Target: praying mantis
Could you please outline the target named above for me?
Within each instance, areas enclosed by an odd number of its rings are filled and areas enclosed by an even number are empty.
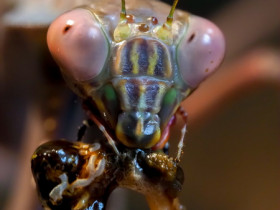
[[[180,103],[205,79],[217,68],[223,59],[225,48],[225,42],[222,33],[214,24],[207,20],[179,10],[175,10],[178,0],[174,0],[172,7],[158,1],[125,1],[108,0],[104,1],[96,1],[91,4],[76,8],[63,14],[52,23],[48,31],[47,40],[50,52],[60,67],[63,77],[71,89],[82,99],[84,108],[89,119],[78,133],[78,142],[59,140],[48,142],[38,147],[32,157],[32,170],[41,202],[46,209],[104,209],[109,195],[117,187],[125,187],[144,194],[151,209],[184,209],[177,198],[185,178],[183,172],[179,165],[183,150],[183,143],[186,131],[187,113],[180,107]],[[176,115],[181,116],[184,122],[178,145],[177,157],[170,157],[167,153],[170,128],[174,123]],[[82,142],[86,128],[90,126],[95,123],[106,137],[106,141],[97,139],[93,140],[91,144]],[[172,138],[170,144],[174,143]]]

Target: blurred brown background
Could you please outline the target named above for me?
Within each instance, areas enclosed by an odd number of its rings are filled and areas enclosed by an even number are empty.
[[[180,0],[177,7],[210,19],[218,25],[225,34],[227,45],[227,53],[223,64],[215,74],[207,80],[183,103],[189,115],[189,120],[184,157],[182,165],[185,171],[185,183],[181,198],[182,203],[190,210],[280,210],[280,56],[279,52],[280,18],[279,14],[280,6],[279,0],[226,0],[212,0],[208,1],[198,0]],[[75,139],[77,128],[85,117],[81,109],[79,100],[65,85],[56,66],[49,55],[45,42],[45,36],[48,24],[60,13],[87,0],[68,1],[26,0],[0,0],[0,134],[0,209],[11,210],[40,209],[30,171],[30,157],[36,147],[44,141],[56,138]],[[118,209],[147,209],[142,197],[119,189],[112,197],[112,203],[117,196]]]

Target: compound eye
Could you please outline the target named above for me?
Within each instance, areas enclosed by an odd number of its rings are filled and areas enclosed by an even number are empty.
[[[57,18],[51,25],[48,31],[47,38],[47,42],[51,53],[61,68],[63,73],[74,80],[79,82],[89,80],[97,76],[103,68],[108,54],[109,49],[107,40],[101,28],[99,23],[92,13],[88,10],[79,8],[80,9],[75,9],[64,14]]]
[[[187,30],[187,32],[181,41],[178,47],[177,54],[178,59],[178,63],[181,75],[183,79],[189,87],[195,88],[218,67],[222,60],[224,56],[225,50],[225,44],[224,37],[222,33],[217,26],[216,26],[211,22],[203,18],[196,16],[191,15],[189,18],[189,27]]]

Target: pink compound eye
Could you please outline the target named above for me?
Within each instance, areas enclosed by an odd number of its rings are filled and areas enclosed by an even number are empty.
[[[79,82],[89,80],[97,76],[103,68],[109,51],[108,42],[101,28],[99,23],[92,13],[88,10],[79,8],[80,9],[75,9],[64,14],[57,18],[51,25],[48,31],[47,38],[48,46],[53,56],[61,68],[63,73],[74,80]]]
[[[219,28],[209,21],[203,18],[196,16],[191,15],[189,18],[189,26],[186,33],[183,38],[179,44],[177,51],[177,55],[178,63],[181,75],[183,79],[190,87],[195,88],[218,67],[222,60],[224,56],[225,50],[225,43],[223,35]]]

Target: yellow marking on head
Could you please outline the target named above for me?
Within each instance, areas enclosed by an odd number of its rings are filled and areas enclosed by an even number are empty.
[[[121,65],[121,57],[123,49],[123,46],[121,46],[116,52],[116,59],[114,63],[114,70],[115,74],[120,75],[121,75],[122,71],[121,67],[120,69]]]
[[[137,122],[135,133],[137,136],[142,136],[144,129],[144,123],[142,118],[139,118]]]
[[[162,99],[164,96],[164,95],[166,92],[167,87],[165,83],[163,82],[158,82],[159,87],[158,94],[157,92],[156,97],[154,107],[160,107],[162,100]]]
[[[126,39],[131,35],[132,31],[132,30],[130,26],[131,25],[127,23],[125,19],[124,21],[121,21],[116,28],[114,32],[114,39],[116,42],[120,42]]]
[[[123,104],[121,103],[122,109],[125,109],[125,107],[130,107],[130,103],[128,98],[128,94],[126,88],[126,86],[127,80],[120,80],[119,84],[118,85],[118,86],[120,90],[121,94],[123,97],[121,101],[122,102],[125,104]]]
[[[148,60],[149,64],[147,74],[153,76],[154,74],[155,67],[158,61],[158,56],[157,52],[156,47],[153,43],[152,45],[153,49],[153,54],[149,56],[149,62]]]
[[[150,148],[154,146],[159,141],[161,136],[161,132],[160,128],[154,133],[153,137],[150,142],[146,147],[146,148]]]
[[[171,60],[170,56],[167,52],[166,55],[166,56],[164,60],[164,64],[165,68],[166,68],[164,72],[165,78],[170,78],[172,75],[173,70],[172,72]]]
[[[174,42],[173,41],[172,26],[171,26],[166,23],[165,23],[161,26],[159,26],[154,29],[154,33],[155,33],[157,37],[165,43],[169,45],[170,45]]]
[[[118,123],[116,129],[116,135],[119,141],[126,146],[130,147],[132,146],[127,139],[126,134],[125,136],[121,125]]]
[[[139,66],[138,62],[139,58],[139,53],[137,52],[138,46],[138,42],[134,42],[133,45],[131,52],[130,59],[132,63],[133,69],[132,68],[132,73],[136,75],[137,74],[139,73]]]
[[[167,68],[165,76],[166,74],[166,78],[170,78],[172,75],[172,68],[170,63],[169,60],[166,59],[167,65],[166,66]]]
[[[139,97],[138,110],[145,110],[147,107],[146,103],[146,99],[145,95],[146,97],[145,91],[146,93],[146,85],[142,84],[139,86]]]
[[[113,37],[114,35],[114,40],[117,42],[119,42],[128,38],[131,34],[131,28],[129,24],[128,23],[126,15],[126,11],[125,0],[122,0],[121,3],[121,8],[120,19],[118,24],[114,31]]]

